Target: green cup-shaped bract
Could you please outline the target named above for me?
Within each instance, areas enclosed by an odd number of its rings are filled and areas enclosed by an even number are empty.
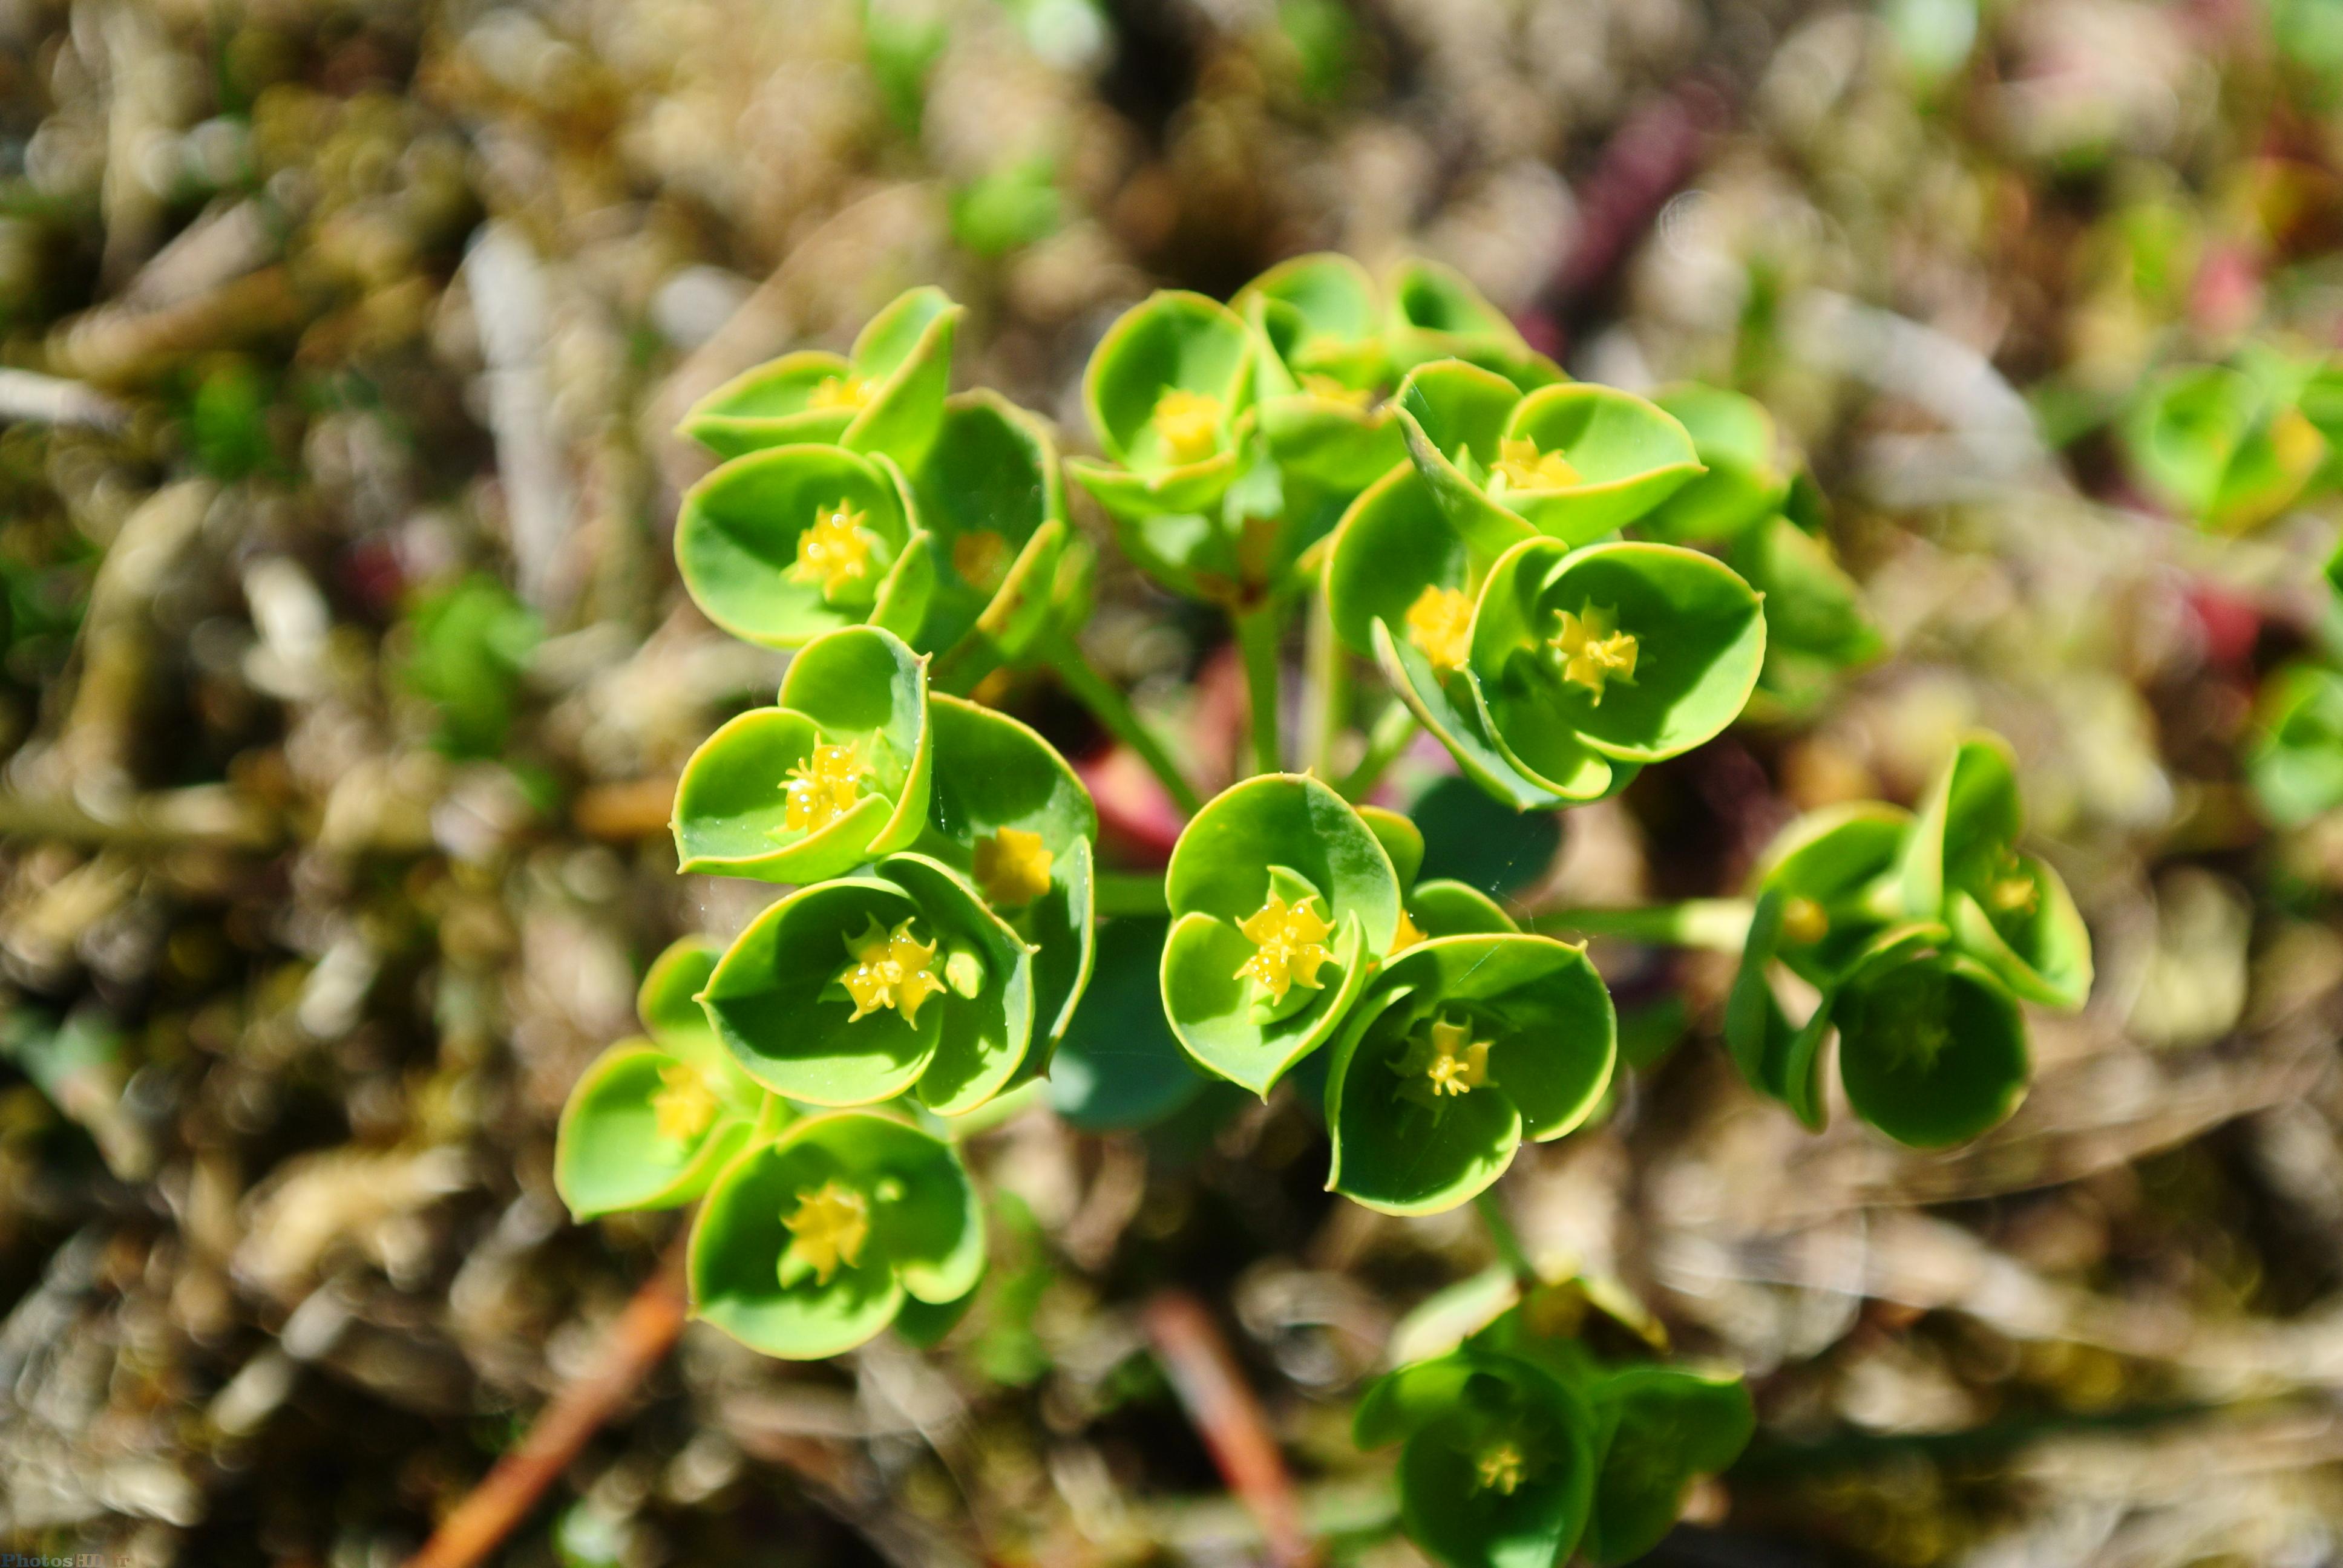
[[[1392,396],[1391,406],[1403,435],[1408,456],[1455,532],[1483,558],[1493,558],[1520,537],[1523,518],[1490,494],[1491,466],[1501,459],[1507,423],[1523,400],[1518,387],[1500,375],[1460,360],[1443,359],[1420,365],[1409,372]]]
[[[2298,664],[2282,669],[2265,684],[2258,706],[2257,735],[2246,758],[2247,774],[2262,810],[2278,827],[2298,829],[2343,803],[2343,674],[2323,666]]]
[[[1493,468],[1483,484],[1493,499],[1522,516],[1545,536],[1573,544],[1588,543],[1642,518],[1703,472],[1691,436],[1675,418],[1653,403],[1616,388],[1589,384],[1567,384],[1541,388],[1525,396],[1509,415],[1500,443],[1527,441],[1540,453],[1559,455],[1574,472],[1574,478],[1560,485],[1541,480],[1517,486],[1503,468]]]
[[[2123,422],[2122,432],[2132,466],[2152,491],[2204,528],[2239,532],[2269,520],[2300,496],[2328,458],[2328,439],[2293,402],[2256,378],[2225,367],[2199,366],[2171,369],[2151,381]]]
[[[1818,987],[1834,983],[1877,932],[1900,916],[1901,902],[1874,890],[1884,879],[1892,882],[1913,819],[1909,812],[1885,803],[1865,801],[1829,806],[1805,814],[1786,826],[1765,852],[1751,880],[1754,893],[1775,893],[1783,908],[1785,928],[1777,954],[1792,970]]]
[[[770,648],[795,648],[827,631],[868,622],[909,637],[918,634],[934,589],[936,569],[906,480],[890,457],[865,457],[837,446],[790,445],[757,451],[719,466],[686,493],[678,520],[674,550],[686,588],[710,619],[734,636]],[[825,569],[806,537],[843,508],[850,524],[850,558],[834,573]]]
[[[1253,336],[1234,312],[1202,295],[1161,290],[1123,314],[1093,350],[1084,378],[1084,405],[1108,464],[1071,458],[1067,467],[1109,511],[1122,517],[1201,512],[1214,506],[1236,477],[1252,417]]]
[[[847,357],[816,350],[793,353],[749,370],[707,395],[685,416],[679,429],[726,458],[775,447],[806,443],[839,444],[860,452],[884,452],[908,468],[918,466],[936,435],[948,387],[953,338],[962,309],[937,288],[923,286],[903,294],[867,323]]]
[[[1515,933],[1519,927],[1493,899],[1478,888],[1453,879],[1418,879],[1426,851],[1425,837],[1414,820],[1397,812],[1370,804],[1355,809],[1386,850],[1402,892],[1403,920],[1391,953],[1393,957],[1428,938]]]
[[[933,769],[925,662],[895,636],[875,628],[851,628],[820,638],[799,652],[785,673],[777,707],[750,710],[722,726],[695,751],[679,780],[672,824],[682,869],[788,882],[810,882],[913,844],[927,815]]]
[[[1484,724],[1506,759],[1533,781],[1560,783],[1588,749],[1623,762],[1652,762],[1680,754],[1719,734],[1745,707],[1763,662],[1765,627],[1758,598],[1740,578],[1713,558],[1677,546],[1616,542],[1568,552],[1554,540],[1535,539],[1516,547],[1492,567],[1473,621],[1471,668]],[[1619,657],[1608,667],[1592,661],[1605,647]]]
[[[1633,1562],[1653,1550],[1675,1523],[1693,1479],[1725,1470],[1741,1454],[1755,1429],[1754,1412],[1746,1386],[1737,1375],[1712,1373],[1688,1367],[1630,1363],[1596,1375],[1585,1389],[1596,1422],[1599,1463],[1588,1525],[1578,1547],[1587,1562],[1600,1568]]]
[[[916,1302],[933,1309],[962,1303],[981,1278],[985,1257],[982,1213],[972,1184],[955,1150],[930,1134],[883,1114],[850,1111],[807,1118],[732,1160],[712,1187],[690,1236],[689,1275],[695,1313],[756,1351],[802,1361],[837,1355],[871,1339]]]
[[[678,1206],[699,1196],[724,1164],[745,1145],[760,1122],[783,1112],[778,1102],[739,1070],[716,1039],[694,997],[714,968],[718,950],[703,939],[688,937],[670,947],[653,965],[639,995],[639,1011],[649,1038],[622,1041],[602,1053],[576,1083],[562,1114],[555,1157],[555,1185],[575,1217]]]
[[[1397,1474],[1403,1525],[1414,1543],[1449,1568],[1551,1568],[1565,1562],[1581,1539],[1593,1503],[1596,1473],[1595,1418],[1577,1391],[1541,1365],[1470,1346],[1392,1372],[1368,1389],[1354,1415],[1354,1438],[1365,1449],[1403,1442]]]
[[[827,1106],[869,1105],[910,1091],[938,1114],[963,1114],[994,1096],[1017,1074],[1032,1040],[1034,1008],[1033,960],[1025,944],[960,874],[928,856],[905,852],[880,861],[873,876],[839,879],[802,889],[769,908],[740,933],[718,965],[701,997],[720,1039],[752,1079],[799,1103]],[[846,979],[880,935],[890,940],[884,957],[900,966],[901,986],[890,995],[859,1003]],[[891,945],[900,931],[910,946]]]
[[[1210,801],[1186,826],[1172,856],[1165,886],[1173,924],[1164,949],[1161,976],[1166,1015],[1183,1048],[1207,1070],[1264,1096],[1292,1064],[1327,1041],[1393,939],[1400,913],[1399,888],[1389,857],[1371,829],[1333,789],[1309,777],[1278,774],[1245,779]],[[1282,923],[1262,941],[1246,936],[1241,923],[1259,920],[1271,903],[1306,912],[1309,923],[1289,934]],[[1248,978],[1245,970],[1258,960],[1286,979],[1282,993],[1269,979]]]
[[[1689,480],[1640,519],[1641,528],[1651,537],[1668,542],[1694,543],[1722,540],[1737,536],[1776,513],[1788,496],[1790,478],[1777,427],[1765,406],[1738,392],[1687,382],[1655,392],[1650,401],[1678,422],[1691,438],[1698,461],[1707,471]]]
[[[1293,258],[1253,280],[1232,304],[1260,337],[1255,361],[1261,430],[1280,468],[1301,482],[1351,496],[1405,457],[1401,433],[1387,407],[1379,407],[1376,394],[1388,375],[1388,359],[1381,339],[1382,310],[1371,278],[1348,257],[1323,255]]]
[[[1058,563],[1071,537],[1056,444],[1041,420],[989,390],[980,389],[947,399],[939,434],[911,481],[921,523],[931,536],[937,586],[917,640],[921,647],[939,651],[951,648],[972,631],[980,631],[1004,657],[1021,658],[1061,609],[1052,594]]]
[[[1232,301],[1232,309],[1250,321],[1256,305],[1271,306],[1294,324],[1288,341],[1279,345],[1281,361],[1295,375],[1322,376],[1349,387],[1372,388],[1390,374],[1389,356],[1383,340],[1387,319],[1378,288],[1365,269],[1349,256],[1335,253],[1319,253],[1290,258],[1272,266],[1244,286]]]
[[[1092,886],[1096,811],[1087,790],[1057,750],[1021,721],[968,701],[939,695],[930,707],[936,761],[920,850],[962,873],[991,909],[1032,949],[1037,1047],[1028,1057],[1027,1071],[1046,1069],[1048,1046],[1062,1037],[1082,996],[1093,962]]]
[[[1918,1147],[1940,1147],[1974,1138],[2006,1119],[2025,1094],[2030,1064],[2026,1030],[2016,1002],[1997,980],[1966,958],[1940,954],[1888,963],[1861,972],[1834,998],[1830,1015],[1839,1035],[1839,1069],[1851,1108],[1865,1121],[1900,1142]]]
[[[1761,676],[1761,693],[1787,708],[1803,708],[1819,699],[1827,690],[1826,678],[1833,672],[1875,658],[1885,643],[1865,613],[1858,586],[1835,560],[1826,542],[1777,515],[1743,531],[1726,550],[1725,559],[1763,597],[1767,629],[1766,662]]]
[[[1608,1087],[1616,1055],[1616,1020],[1607,991],[1581,949],[1538,935],[1500,934],[1435,938],[1407,949],[1391,960],[1355,1009],[1334,1051],[1325,1103],[1333,1148],[1328,1188],[1380,1211],[1399,1214],[1435,1213],[1468,1201],[1504,1172],[1524,1136],[1542,1142],[1562,1136],[1582,1123]]]
[[[1524,391],[1566,379],[1552,361],[1531,348],[1510,320],[1454,269],[1420,257],[1403,264],[1389,278],[1390,318],[1384,337],[1395,368],[1403,372],[1433,360],[1455,358],[1501,374]]]

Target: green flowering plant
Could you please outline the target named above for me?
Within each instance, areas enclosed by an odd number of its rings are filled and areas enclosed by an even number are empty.
[[[1237,476],[1254,423],[1254,337],[1229,307],[1199,295],[1164,290],[1131,309],[1111,327],[1090,358],[1083,383],[1084,407],[1110,463],[1077,458],[1069,464],[1075,478],[1111,513],[1125,520],[1201,511],[1218,503]]]
[[[693,754],[678,782],[672,829],[682,869],[783,882],[816,881],[912,844],[921,836],[929,808],[935,763],[925,662],[895,635],[876,628],[853,628],[825,635],[801,650],[786,671],[776,705],[742,713],[714,732]]]

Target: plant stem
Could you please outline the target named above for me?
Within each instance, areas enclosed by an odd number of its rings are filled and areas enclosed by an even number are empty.
[[[1314,700],[1311,712],[1310,767],[1322,779],[1332,779],[1335,748],[1349,719],[1352,661],[1336,637],[1325,595],[1322,592],[1312,596],[1309,616],[1306,654],[1308,683]]]
[[[1159,872],[1101,872],[1096,873],[1093,882],[1093,909],[1100,916],[1169,914],[1164,875]]]
[[[1473,1201],[1500,1260],[1525,1288],[1540,1283],[1541,1279],[1506,1214],[1495,1186],[1482,1190]]]
[[[1558,932],[1623,937],[1635,940],[1730,952],[1740,952],[1745,942],[1755,907],[1748,900],[1735,899],[1706,899],[1632,909],[1568,909],[1540,913],[1530,921],[1530,929],[1544,935]]]
[[[1366,750],[1358,764],[1335,787],[1346,800],[1356,801],[1374,789],[1393,761],[1405,750],[1420,728],[1414,715],[1405,703],[1395,699],[1380,713],[1369,732]]]
[[[1097,673],[1076,645],[1067,638],[1048,651],[1049,662],[1068,689],[1116,738],[1136,753],[1153,773],[1182,813],[1192,816],[1203,804],[1200,794],[1137,715],[1121,691]]]
[[[1272,773],[1284,770],[1280,732],[1281,679],[1279,647],[1282,626],[1281,606],[1274,600],[1266,600],[1255,607],[1232,613],[1234,628],[1247,678],[1254,766],[1256,773]]]

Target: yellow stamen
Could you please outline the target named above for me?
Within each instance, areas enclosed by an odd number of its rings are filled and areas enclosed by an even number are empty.
[[[1001,534],[990,530],[978,530],[956,537],[951,547],[952,566],[960,577],[972,587],[989,592],[998,588],[1007,572],[1011,556],[1008,541]]]
[[[1500,456],[1491,471],[1503,478],[1510,488],[1523,490],[1550,490],[1570,488],[1583,483],[1580,474],[1561,452],[1541,452],[1534,441],[1523,437],[1504,437],[1500,443]]]
[[[806,406],[809,410],[821,411],[859,410],[869,398],[870,386],[868,379],[850,374],[827,377],[815,386],[809,396]]]
[[[1185,464],[1200,461],[1212,455],[1218,444],[1223,406],[1218,397],[1174,387],[1164,392],[1154,406],[1152,420],[1163,444],[1176,463]]]
[[[866,930],[859,937],[842,939],[853,962],[838,977],[854,1002],[851,1022],[884,1007],[899,1010],[907,1023],[915,1023],[917,1012],[925,1000],[945,989],[945,982],[930,969],[938,950],[935,942],[920,943],[910,933],[911,920],[907,918],[889,932],[866,914]]]
[[[1491,1082],[1487,1062],[1492,1042],[1473,1040],[1471,1021],[1453,1022],[1435,1017],[1426,1032],[1411,1040],[1407,1051],[1392,1066],[1403,1081],[1400,1094],[1440,1112],[1447,1098],[1459,1097]]]
[[[1516,1445],[1504,1442],[1483,1452],[1476,1461],[1477,1485],[1480,1490],[1494,1490],[1505,1495],[1513,1494],[1525,1477],[1526,1464]]]
[[[1390,951],[1394,954],[1418,944],[1427,940],[1424,932],[1416,925],[1409,912],[1403,908]]]
[[[1562,659],[1564,679],[1591,689],[1594,704],[1599,706],[1609,680],[1634,685],[1638,652],[1637,638],[1617,629],[1615,610],[1594,606],[1589,600],[1576,616],[1566,610],[1559,612],[1559,633],[1547,641]]]
[[[813,525],[799,537],[796,558],[787,574],[793,582],[820,585],[825,598],[835,598],[845,587],[863,581],[870,574],[872,537],[864,527],[869,514],[851,508],[844,498],[830,507],[818,508]]]
[[[1309,395],[1362,410],[1367,408],[1373,399],[1373,389],[1352,387],[1331,376],[1312,372],[1304,372],[1298,377],[1302,389]]]
[[[1282,1003],[1293,985],[1313,990],[1323,988],[1318,971],[1332,957],[1322,943],[1333,928],[1312,908],[1315,896],[1307,895],[1288,905],[1272,892],[1259,911],[1238,923],[1238,930],[1258,949],[1236,971],[1238,978],[1251,979],[1268,992],[1272,1002]]]
[[[717,1096],[699,1070],[688,1062],[672,1061],[659,1068],[661,1087],[649,1100],[659,1137],[672,1143],[689,1144],[699,1139],[715,1121],[720,1106]]]
[[[987,901],[997,908],[1019,908],[1049,891],[1054,858],[1039,833],[1003,827],[995,834],[979,838],[974,851],[974,877]]]
[[[798,1192],[798,1209],[781,1221],[793,1237],[779,1261],[784,1283],[808,1269],[813,1272],[817,1284],[826,1286],[841,1267],[854,1267],[870,1234],[870,1204],[865,1195],[833,1180],[814,1190]]]
[[[790,830],[809,832],[823,829],[843,818],[860,800],[860,781],[867,771],[855,743],[817,745],[806,759],[791,766],[786,786],[785,826]]]
[[[1462,591],[1435,585],[1426,587],[1412,603],[1404,617],[1410,641],[1425,656],[1436,673],[1443,678],[1469,662],[1473,599]]]

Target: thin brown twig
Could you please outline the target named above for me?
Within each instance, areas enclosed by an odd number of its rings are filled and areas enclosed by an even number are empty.
[[[1143,1325],[1179,1398],[1198,1430],[1224,1480],[1260,1523],[1272,1562],[1280,1568],[1312,1568],[1322,1558],[1302,1530],[1293,1483],[1259,1403],[1207,1311],[1192,1295],[1176,1289],[1159,1292],[1143,1310]]]
[[[671,1349],[689,1316],[685,1241],[679,1238],[612,1326],[592,1370],[561,1389],[538,1416],[521,1444],[500,1458],[486,1477],[442,1522],[406,1568],[469,1568],[484,1561],[530,1513],[545,1493]]]

